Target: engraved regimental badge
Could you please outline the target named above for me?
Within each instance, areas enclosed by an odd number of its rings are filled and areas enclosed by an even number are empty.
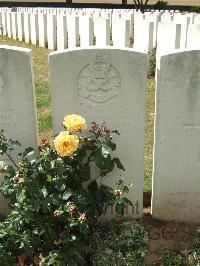
[[[87,65],[83,68],[79,74],[78,79],[78,95],[84,98],[97,103],[104,103],[118,95],[121,85],[120,75],[118,71],[108,62],[103,59],[100,55],[96,55],[94,59]]]

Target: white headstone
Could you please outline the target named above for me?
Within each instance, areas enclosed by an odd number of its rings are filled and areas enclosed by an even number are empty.
[[[31,43],[35,45],[39,43],[39,31],[38,16],[37,14],[32,13],[31,15],[30,13],[30,17],[31,33]]]
[[[57,30],[56,25],[57,24],[56,19],[56,15],[48,14],[47,17],[47,31],[48,45],[48,49],[55,50],[56,48],[57,43],[56,38],[57,33],[56,30]]]
[[[188,27],[187,44],[187,49],[200,49],[200,24],[190,24]]]
[[[67,16],[59,15],[57,15],[57,50],[59,50],[66,49],[67,47]]]
[[[3,34],[5,37],[7,34],[7,19],[6,14],[4,11],[2,14],[2,20]]]
[[[113,46],[117,48],[121,48],[130,47],[130,42],[129,38],[130,34],[130,21],[122,19],[116,16],[114,16],[112,22],[112,36]]]
[[[6,13],[7,28],[7,34],[9,38],[12,38],[12,30],[11,17],[11,13],[7,12],[9,13]]]
[[[25,41],[26,43],[30,43],[31,30],[30,19],[30,14],[28,13],[24,13],[24,31]]]
[[[71,15],[67,17],[67,21],[68,37],[68,48],[75,48],[79,43],[79,18],[72,15]]]
[[[62,128],[61,124],[65,115],[75,113],[79,114],[87,120],[89,125],[93,120],[101,124],[104,120],[110,128],[119,130],[120,136],[116,138],[117,148],[116,156],[120,157],[127,172],[123,173],[115,169],[111,177],[106,179],[106,184],[116,187],[116,181],[118,180],[120,173],[127,177],[126,182],[133,182],[133,188],[128,195],[134,206],[127,209],[127,216],[142,217],[143,201],[144,157],[145,106],[145,92],[147,69],[147,54],[138,53],[130,49],[125,50],[111,49],[77,49],[73,51],[60,52],[51,53],[49,58],[50,74],[50,80],[52,95],[53,132],[58,133]]]
[[[170,14],[162,14],[160,20],[160,21],[165,23],[172,22],[174,18],[174,16]]]
[[[160,64],[160,69],[157,73],[156,118],[155,127],[154,159],[153,176],[153,187],[152,210],[152,214],[154,218],[165,220],[176,220],[186,222],[200,222],[200,145],[200,92],[199,88],[200,80],[200,51],[186,51],[172,54],[161,57]]]
[[[3,30],[2,17],[2,10],[0,10],[0,35],[3,35]]]
[[[94,20],[94,25],[96,41],[96,46],[99,47],[105,47],[110,45],[110,36],[111,38],[110,32],[111,34],[110,25],[110,19],[108,19],[100,17],[96,17]]]
[[[22,149],[31,146],[36,149],[38,144],[37,137],[36,114],[35,101],[34,89],[34,85],[32,73],[31,50],[17,47],[0,46],[0,128],[5,130],[5,134],[7,138],[11,138],[20,141],[22,144]],[[5,213],[7,210],[5,202],[6,201],[0,200],[0,214]]]
[[[16,12],[12,12],[11,15],[11,21],[12,33],[12,37],[13,39],[17,39],[17,13]]]
[[[93,45],[94,37],[94,26],[93,19],[91,17],[87,16],[80,16],[79,20],[80,38],[80,46],[86,48]]]
[[[134,49],[141,51],[149,52],[152,50],[153,46],[154,28],[154,23],[147,20],[136,20],[134,26]]]
[[[176,49],[179,49],[180,47],[181,29],[181,24],[169,23],[160,22],[158,27],[157,40],[157,62],[159,62],[161,56],[169,53]]]
[[[199,14],[195,14],[197,15],[194,17],[193,23],[196,24],[200,24],[200,15]]]
[[[18,39],[21,41],[25,40],[24,39],[24,18],[23,13],[19,12],[17,12],[17,25]]]
[[[42,13],[39,13],[38,16],[39,32],[39,46],[44,47],[48,46],[47,45],[47,15]]]
[[[158,27],[161,17],[161,15],[160,14],[152,13],[154,14],[150,14],[147,19],[148,19],[148,21],[153,23],[153,47],[156,47],[157,41],[157,35]]]
[[[188,26],[190,22],[190,17],[188,15],[178,14],[180,15],[175,15],[174,18],[174,22],[178,24],[181,24],[181,32],[180,47],[181,49],[185,49],[186,48],[187,40],[187,36]]]

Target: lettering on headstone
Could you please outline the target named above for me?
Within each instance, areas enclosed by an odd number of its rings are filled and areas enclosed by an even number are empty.
[[[79,74],[78,79],[78,94],[82,97],[91,101],[98,103],[104,103],[108,101],[114,97],[118,95],[121,85],[121,81],[119,72],[108,62],[104,60],[101,56],[97,54],[92,62],[91,62],[83,68]]]

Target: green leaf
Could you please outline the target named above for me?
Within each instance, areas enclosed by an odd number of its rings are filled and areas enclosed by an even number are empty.
[[[16,195],[17,200],[19,203],[23,203],[23,202],[26,198],[26,192],[23,188],[23,190],[19,191]]]
[[[105,145],[102,145],[101,150],[101,152],[104,158],[108,158],[108,157],[110,154],[110,148]]]
[[[88,224],[84,223],[80,224],[79,225],[79,229],[81,234],[85,235],[85,236],[89,234],[90,231],[89,228]]]
[[[52,177],[49,175],[47,175],[47,180],[45,181],[50,182],[52,181]]]
[[[12,146],[21,146],[21,143],[19,141],[15,140],[9,140],[9,142],[10,142]]]
[[[125,206],[126,208],[127,204],[130,204],[131,206],[133,205],[131,201],[128,199],[124,197],[120,199],[117,203],[115,209],[117,214],[122,215],[124,214]]]
[[[77,244],[77,249],[82,252],[84,252],[88,249],[88,245],[85,243],[87,242],[79,241],[78,246]]]
[[[70,240],[72,241],[76,241],[77,237],[76,235],[70,235]]]
[[[68,200],[72,195],[72,192],[70,191],[65,191],[62,196],[63,201],[64,200]]]
[[[71,228],[74,227],[80,226],[79,225],[78,221],[71,221],[73,222],[69,222],[71,223],[69,224]]]
[[[133,203],[127,198],[125,197],[121,198],[125,201],[126,205],[129,204],[131,205],[129,206],[133,206]]]
[[[2,155],[6,153],[8,148],[6,144],[7,143],[2,143],[0,146],[0,155]]]
[[[29,147],[25,149],[23,153],[20,154],[20,156],[25,157],[30,156],[34,154],[34,149],[31,147]]]
[[[110,149],[107,147],[106,146],[102,146],[102,147],[96,150],[94,154],[95,162],[96,166],[101,169],[104,170],[108,171],[108,172],[112,171],[114,167],[114,163],[112,159],[111,158],[110,153]]]
[[[6,165],[5,168],[6,172],[10,174],[12,176],[16,175],[15,174],[15,170],[12,165]]]
[[[118,159],[120,158],[114,158],[113,160],[119,169],[123,169],[121,170],[125,171],[125,169],[120,160]]]
[[[124,213],[124,212],[126,205],[125,201],[121,200],[122,201],[119,201],[116,205],[115,209],[117,214],[121,215],[121,217]]]
[[[109,146],[112,151],[116,150],[116,144],[111,141],[107,141],[105,142],[107,146]]]
[[[44,188],[46,187],[42,188],[42,190],[41,190],[44,197],[45,199],[48,195],[48,192],[46,188]]]
[[[82,146],[81,148],[77,149],[77,156],[84,157],[86,156],[86,148]]]
[[[57,189],[62,192],[63,191],[65,190],[66,186],[66,184],[65,184],[63,179],[56,179],[55,184]]]
[[[87,165],[86,163],[82,169],[81,167],[80,173],[82,181],[88,181],[90,179],[91,171],[90,170],[90,166],[88,162]]]

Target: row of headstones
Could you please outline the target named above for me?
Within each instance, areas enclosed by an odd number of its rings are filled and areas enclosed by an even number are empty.
[[[133,187],[127,197],[134,203],[126,209],[126,216],[141,217],[143,208],[144,159],[145,117],[146,102],[145,98],[148,58],[147,54],[128,49],[123,50],[111,48],[109,49],[78,49],[71,51],[54,52],[49,55],[49,62],[50,82],[52,102],[53,134],[57,134],[62,128],[63,117],[67,114],[77,113],[84,117],[88,123],[95,121],[99,123],[105,121],[111,128],[119,130],[120,136],[113,140],[117,142],[117,151],[115,155],[119,157],[127,170],[123,174],[116,169],[105,181],[107,185],[115,186],[117,178],[122,174],[126,177],[126,182],[132,181]],[[152,209],[153,217],[165,220],[175,220],[195,222],[200,221],[200,122],[200,68],[199,64],[200,56],[200,51],[188,51],[171,54],[161,57],[160,68],[157,72],[156,109],[153,174]],[[33,146],[37,151],[38,141],[35,101],[34,82],[32,73],[31,50],[16,47],[0,46],[0,128],[4,128],[6,136],[21,141],[22,147]],[[4,200],[0,200],[1,213],[6,212]],[[111,214],[116,215],[111,208]]]
[[[195,13],[173,13],[165,12],[149,14],[149,12],[142,14],[137,12],[134,16],[134,48],[140,51],[145,51],[150,52],[153,48],[157,47],[157,54],[158,60],[160,56],[168,53],[175,49],[200,49],[200,16]]]
[[[200,16],[194,13],[189,13],[163,12],[147,12],[143,13],[131,10],[104,10],[86,9],[82,10],[60,9],[18,8],[11,13],[12,9],[2,8],[0,14],[2,34],[14,39],[25,40],[26,43],[38,44],[42,47],[46,46],[50,49],[54,50],[59,49],[74,48],[78,46],[82,48],[91,46],[104,47],[112,45],[117,48],[132,47],[134,41],[134,50],[150,52],[154,46],[158,45],[159,54],[167,52],[173,48],[192,48],[194,38],[199,37],[199,28]],[[163,28],[165,24],[170,38],[163,38]]]
[[[14,39],[25,40],[26,43],[38,44],[42,47],[46,46],[50,49],[54,50],[58,49],[73,48],[78,46],[85,47],[96,45],[97,46],[107,46],[112,44],[116,47],[124,47],[129,46],[129,38],[130,28],[132,24],[132,20],[121,19],[118,14],[112,21],[112,32],[111,29],[111,20],[107,17],[99,16],[93,17],[89,15],[81,14],[77,15],[71,14],[63,14],[56,15],[51,13],[39,12],[40,13],[32,12],[6,12],[2,11],[1,14],[2,34]]]
[[[157,43],[157,60],[159,61],[160,56],[163,55],[167,54],[171,52],[175,49],[200,49],[200,23],[198,24],[189,24],[189,19],[187,19],[185,24],[180,24],[171,22],[165,23],[167,22],[161,22],[158,27],[158,31],[157,35],[159,40]]]

